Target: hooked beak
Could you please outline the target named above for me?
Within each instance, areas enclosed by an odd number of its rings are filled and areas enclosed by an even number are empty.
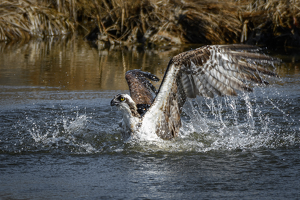
[[[118,106],[120,102],[119,101],[118,102],[115,98],[111,100],[110,105],[113,106]]]

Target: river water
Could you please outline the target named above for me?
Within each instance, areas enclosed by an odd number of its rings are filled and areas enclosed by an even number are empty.
[[[300,50],[291,49],[265,53],[281,58],[284,62],[274,69],[281,77],[270,81],[270,86],[260,88],[255,86],[253,93],[248,94],[242,93],[236,98],[225,97],[213,99],[200,98],[186,103],[183,115],[183,127],[179,138],[174,141],[140,142],[122,140],[120,127],[121,113],[108,105],[115,94],[128,93],[124,75],[127,70],[138,68],[155,74],[161,78],[170,58],[176,54],[197,46],[164,47],[149,49],[141,47],[116,47],[108,49],[96,48],[79,38],[50,38],[45,41],[32,40],[26,43],[0,43],[0,199],[300,199]]]

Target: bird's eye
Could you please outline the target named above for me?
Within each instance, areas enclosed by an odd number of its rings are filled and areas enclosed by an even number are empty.
[[[123,101],[126,99],[124,97],[120,97],[120,100]]]

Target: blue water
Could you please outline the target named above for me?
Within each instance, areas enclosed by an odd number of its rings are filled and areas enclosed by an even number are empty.
[[[128,69],[141,68],[162,77],[170,57],[192,47],[176,47],[150,50],[125,48],[98,50],[90,46],[84,41],[78,40],[32,41],[27,44],[1,44],[0,69],[0,199],[300,199],[300,120],[300,76],[298,52],[266,52],[283,59],[283,64],[275,68],[281,78],[271,81],[270,86],[261,88],[255,87],[254,92],[249,94],[242,94],[237,98],[217,98],[212,100],[200,98],[187,102],[183,112],[184,125],[179,138],[174,141],[147,142],[123,141],[119,124],[121,117],[119,111],[109,106],[111,98],[116,94],[128,91],[123,75]]]

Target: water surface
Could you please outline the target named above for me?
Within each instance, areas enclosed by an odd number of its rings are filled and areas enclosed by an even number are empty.
[[[121,113],[109,106],[111,98],[118,93],[128,93],[124,74],[128,69],[141,69],[155,74],[161,78],[170,58],[178,53],[196,47],[194,46],[166,47],[151,49],[140,47],[117,47],[109,49],[97,49],[79,38],[50,38],[45,41],[31,41],[25,44],[18,43],[14,44],[0,43],[0,177],[0,199],[7,199],[201,199],[300,199],[300,144],[299,140],[300,124],[300,55],[298,50],[288,50],[281,52],[264,52],[283,59],[283,64],[276,67],[275,71],[280,75],[281,79],[269,80],[271,85],[261,88],[255,87],[253,93],[247,94],[242,93],[236,98],[225,97],[213,99],[198,98],[194,101],[188,101],[184,109],[183,118],[184,125],[179,138],[174,141],[142,142],[127,142],[122,140],[120,127]]]

